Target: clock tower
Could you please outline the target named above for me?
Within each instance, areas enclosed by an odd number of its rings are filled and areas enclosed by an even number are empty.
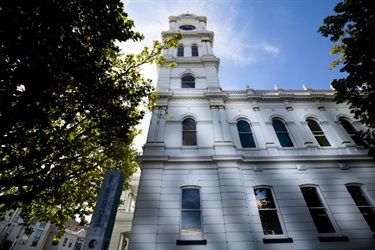
[[[157,92],[176,91],[192,91],[197,92],[205,90],[212,91],[220,91],[220,87],[218,79],[219,59],[215,57],[212,50],[214,37],[214,32],[206,30],[207,20],[206,16],[199,16],[192,14],[181,14],[181,15],[169,17],[169,30],[162,32],[162,39],[164,40],[178,31],[183,35],[177,49],[172,48],[164,51],[163,55],[167,58],[168,62],[176,62],[177,66],[173,68],[161,68],[159,72],[159,79],[157,83]],[[180,78],[185,76],[186,79],[182,83]]]

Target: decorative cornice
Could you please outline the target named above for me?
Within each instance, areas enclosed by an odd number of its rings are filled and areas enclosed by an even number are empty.
[[[327,90],[309,90],[309,92],[296,90],[285,91],[281,94],[276,91],[270,90],[260,90],[244,91],[240,90],[228,91],[218,91],[212,92],[205,90],[191,89],[191,91],[175,90],[175,91],[159,93],[159,98],[176,99],[182,99],[186,100],[191,99],[197,100],[198,99],[204,100],[215,99],[219,98],[226,102],[250,102],[255,101],[258,103],[273,103],[286,101],[289,103],[288,107],[292,107],[289,102],[303,101],[307,102],[320,101],[333,101],[335,91]]]

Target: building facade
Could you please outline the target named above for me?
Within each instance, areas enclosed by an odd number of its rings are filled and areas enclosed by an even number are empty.
[[[79,225],[79,222],[73,220],[66,222],[66,228],[63,236],[59,239],[55,238],[59,231],[55,225],[48,222],[32,222],[31,227],[34,231],[30,234],[25,231],[23,220],[20,216],[21,209],[16,209],[18,210],[12,211],[6,216],[5,220],[0,222],[0,232],[3,237],[2,240],[1,250],[7,250],[11,249],[16,250],[27,250],[31,249],[38,250],[81,250],[86,234],[88,227]]]
[[[358,134],[364,127],[353,119],[347,105],[333,103],[334,90],[315,90],[305,87],[301,90],[255,90],[248,87],[244,90],[221,90],[218,74],[220,60],[213,53],[214,32],[206,30],[207,17],[190,14],[169,17],[169,30],[161,33],[163,40],[180,30],[183,37],[178,48],[165,50],[164,55],[169,62],[178,62],[175,68],[160,68],[157,89],[159,96],[150,124],[147,141],[139,161],[142,170],[130,239],[129,250],[205,249],[220,250],[285,249],[373,249],[375,226],[374,204],[375,196],[375,165]],[[173,118],[167,118],[166,112],[173,114]]]

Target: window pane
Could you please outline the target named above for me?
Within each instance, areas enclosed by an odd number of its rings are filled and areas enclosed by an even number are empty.
[[[311,131],[315,132],[318,131],[322,131],[322,130],[316,121],[309,119],[307,119],[307,123]]]
[[[363,146],[367,145],[365,141],[361,138],[360,134],[361,133],[357,131],[350,122],[342,118],[339,119],[339,120],[344,128],[351,137],[354,142],[359,146]]]
[[[184,88],[195,88],[195,78],[192,76],[184,76],[183,78],[182,76],[181,83],[181,87]]]
[[[283,234],[283,233],[279,219],[276,210],[260,210],[259,212],[262,225],[263,229],[263,233],[266,235]]]
[[[320,146],[331,146],[329,142],[325,136],[323,131],[317,122],[311,119],[307,119],[307,123],[315,138]]]
[[[241,147],[242,146],[244,148],[255,148],[256,146],[252,135],[250,134],[240,134]]]
[[[200,209],[200,190],[195,188],[186,188],[182,189],[182,209]]]
[[[315,138],[320,146],[331,146],[329,142],[324,135],[325,134],[315,134],[315,136],[314,134]]]
[[[197,236],[201,235],[202,232],[201,227],[201,212],[199,211],[183,211],[181,214],[181,233],[185,236]]]
[[[278,133],[277,136],[281,146],[284,147],[292,147],[294,146],[288,134],[286,133]]]
[[[239,121],[238,120],[237,125],[238,132],[252,132],[250,126],[248,122],[244,121]]]
[[[347,120],[340,118],[339,120],[344,128],[345,130],[349,132],[350,131],[355,131],[354,126],[353,128],[352,124],[350,124]]]
[[[283,132],[287,132],[287,130],[284,124],[282,124],[284,123],[278,120],[273,120],[272,123],[273,126],[275,131],[277,132],[281,131]]]
[[[328,215],[325,210],[325,209],[321,208],[323,209],[310,209],[310,213],[312,217],[318,232],[321,233],[334,233],[335,231],[331,223]]]
[[[365,196],[361,187],[356,185],[349,185],[351,186],[346,186],[348,190],[354,201],[358,207],[362,215],[373,232],[374,230],[375,232],[375,210],[369,202]]]
[[[196,123],[193,119],[187,118],[189,119],[185,119],[182,123],[182,141],[183,145],[197,145],[196,136]]]
[[[178,46],[177,55],[179,57],[183,57],[184,55],[184,47],[182,46]]]
[[[239,134],[241,145],[244,148],[254,148],[256,147],[255,142],[253,138],[251,128],[249,123],[245,121],[238,121],[237,123],[237,127]]]
[[[373,208],[369,207],[360,207],[359,210],[360,210],[362,215],[373,232],[374,230],[375,232],[375,212]]]
[[[256,202],[259,209],[262,208],[274,208],[276,207],[274,201],[271,190],[268,188],[257,188],[259,189],[254,189],[254,191],[256,198]]]
[[[69,238],[64,238],[64,240],[62,244],[62,246],[66,246],[68,239]]]
[[[194,131],[184,131],[183,134],[183,145],[190,146],[192,146],[197,145],[196,138],[196,132]]]
[[[183,126],[183,130],[196,130],[196,122],[192,119],[186,119],[182,122]]]
[[[284,147],[292,147],[294,146],[286,128],[284,124],[284,123],[279,120],[273,120],[272,123],[274,129],[276,133],[281,146]]]
[[[37,246],[39,240],[41,236],[43,231],[41,230],[37,230],[34,236],[31,246]]]
[[[302,187],[301,190],[304,197],[306,203],[308,207],[323,207],[322,203],[321,202],[317,193],[317,191],[315,187]]]
[[[192,46],[192,56],[198,56],[198,47],[196,46]]]
[[[352,185],[354,186],[347,186],[346,185],[347,189],[355,202],[357,206],[369,206],[369,204],[367,200],[364,196],[360,186],[356,186]]]

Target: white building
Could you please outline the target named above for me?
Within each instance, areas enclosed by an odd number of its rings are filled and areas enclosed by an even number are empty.
[[[375,189],[375,165],[373,159],[369,157],[357,132],[365,128],[354,120],[346,105],[333,103],[334,92],[329,90],[313,90],[306,87],[302,90],[254,90],[250,88],[243,90],[222,90],[218,81],[219,60],[213,53],[214,32],[206,30],[207,17],[190,14],[169,17],[169,30],[161,33],[163,40],[180,30],[183,36],[179,47],[163,52],[169,62],[177,62],[177,68],[160,68],[157,89],[159,95],[143,153],[139,160],[142,171],[128,250],[206,249],[219,250],[285,249],[374,249],[375,216],[374,211]],[[174,115],[172,119],[164,118],[165,111]]]

